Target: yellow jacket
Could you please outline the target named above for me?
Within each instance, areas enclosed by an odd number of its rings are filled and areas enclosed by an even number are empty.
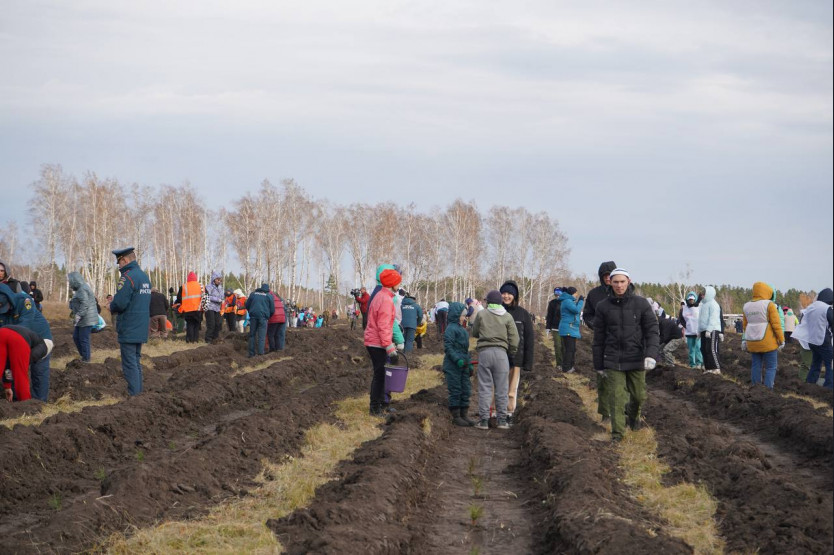
[[[767,324],[764,333],[764,337],[759,340],[753,340],[746,338],[747,349],[749,352],[762,353],[773,351],[777,349],[779,345],[785,342],[784,334],[779,315],[779,309],[775,303],[771,301],[773,290],[769,285],[764,282],[756,282],[753,286],[753,301],[745,304],[744,308],[743,325],[746,334],[748,327],[748,316],[755,308],[754,304],[758,301],[768,301],[767,309]]]

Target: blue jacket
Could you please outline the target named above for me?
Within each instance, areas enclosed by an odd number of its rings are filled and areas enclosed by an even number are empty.
[[[70,287],[74,293],[72,298],[69,302],[69,307],[72,311],[77,319],[76,327],[92,327],[98,325],[98,313],[96,300],[93,292],[79,272],[70,272],[68,275],[68,280]]]
[[[402,317],[401,324],[404,329],[416,329],[423,317],[423,313],[421,308],[413,297],[407,296],[402,299],[401,308]]]
[[[721,332],[722,329],[721,310],[718,304],[715,300],[716,292],[715,288],[711,286],[706,286],[704,297],[700,304],[700,309],[698,327],[698,332],[709,331],[716,331]]]
[[[559,299],[561,303],[560,308],[561,317],[558,329],[559,336],[568,336],[577,338],[581,338],[580,329],[580,317],[584,304],[584,299],[577,302],[572,295],[563,291]]]
[[[251,319],[269,319],[275,311],[274,299],[269,292],[269,286],[265,284],[248,295],[245,305]]]
[[[151,286],[149,276],[139,267],[138,262],[134,260],[120,268],[121,277],[117,285],[116,292],[110,305],[110,312],[118,315],[116,327],[119,343],[147,343],[148,337],[150,314]]]
[[[443,371],[458,372],[467,367],[470,361],[469,352],[469,334],[459,323],[460,316],[465,311],[465,305],[457,302],[452,302],[449,307],[448,314],[448,324],[444,336],[444,349],[445,353],[443,363]],[[458,364],[462,359],[464,362],[460,367]]]
[[[22,292],[16,294],[6,283],[0,283],[0,296],[6,297],[0,300],[5,303],[9,303],[10,307],[8,311],[0,315],[3,325],[20,325],[29,329],[38,334],[41,338],[53,340],[49,324],[43,315],[35,306],[34,300],[27,294]]]

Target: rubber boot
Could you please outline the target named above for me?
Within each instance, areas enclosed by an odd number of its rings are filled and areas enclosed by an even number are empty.
[[[460,415],[460,411],[459,407],[450,407],[450,412],[452,416],[452,420],[454,425],[463,427],[467,427],[470,425],[467,420],[463,419]]]
[[[467,406],[462,406],[464,407],[460,407],[460,416],[463,420],[467,421],[469,426],[474,426],[477,422],[473,420],[468,417],[468,413],[469,407]]]

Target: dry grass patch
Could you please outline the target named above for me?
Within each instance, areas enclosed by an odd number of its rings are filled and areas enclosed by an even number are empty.
[[[657,458],[657,446],[654,430],[647,427],[637,433],[627,433],[619,447],[620,455],[620,466],[624,474],[624,481],[632,490],[633,497],[644,506],[664,519],[669,524],[664,527],[669,534],[681,539],[693,548],[696,553],[722,553],[724,549],[724,541],[720,538],[714,517],[717,507],[717,502],[704,487],[686,483],[664,488],[662,477],[671,469]]]
[[[826,416],[830,417],[834,416],[834,410],[832,410],[831,406],[824,402],[819,401],[814,398],[795,393],[783,393],[782,395],[783,397],[796,399],[806,402],[816,409],[825,409]]]
[[[657,446],[654,430],[645,426],[640,432],[628,432],[619,447],[620,467],[624,476],[623,481],[629,486],[632,496],[642,505],[668,523],[664,527],[666,532],[681,539],[693,548],[696,553],[723,553],[724,543],[718,533],[718,528],[714,518],[718,503],[704,487],[686,483],[665,487],[662,483],[662,478],[670,469],[657,458]],[[590,380],[581,375],[565,374],[568,385],[581,399],[587,413],[594,421],[598,421],[596,387],[590,388]],[[610,423],[605,423],[607,432],[595,435],[592,439],[607,441],[610,437]]]
[[[294,359],[292,356],[287,356],[276,359],[268,359],[252,365],[244,365],[232,373],[232,377],[246,374],[262,370],[268,368],[274,364]],[[237,364],[233,362],[233,368],[238,368]]]
[[[112,405],[120,401],[120,399],[109,397],[105,397],[99,400],[85,401],[73,401],[68,393],[52,403],[41,405],[41,411],[33,414],[24,414],[18,417],[0,420],[0,425],[11,428],[19,424],[23,425],[36,426],[40,424],[49,417],[59,413],[71,413],[78,412],[87,407],[92,406],[99,406]]]
[[[333,478],[333,471],[339,462],[348,458],[363,443],[381,435],[380,419],[368,416],[368,396],[362,395],[339,403],[335,414],[343,425],[321,424],[307,431],[300,457],[289,457],[279,462],[263,461],[263,468],[256,480],[259,485],[247,497],[223,503],[213,509],[204,518],[183,522],[166,522],[152,528],[136,530],[131,537],[116,533],[98,550],[116,553],[275,553],[281,552],[281,547],[274,535],[265,525],[266,519],[282,517],[309,504],[314,497],[317,488]],[[429,370],[412,370],[409,374],[406,390],[401,396],[408,396],[424,388],[433,387],[440,383],[439,373]]]

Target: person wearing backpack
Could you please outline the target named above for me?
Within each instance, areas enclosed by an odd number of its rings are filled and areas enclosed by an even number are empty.
[[[764,386],[773,389],[777,367],[777,354],[784,346],[785,341],[780,319],[781,309],[771,300],[773,293],[773,288],[764,282],[757,282],[753,284],[753,299],[745,304],[743,308],[743,324],[744,334],[742,338],[742,350],[751,352],[752,362],[751,380],[754,385],[762,383],[762,373],[764,369]]]

